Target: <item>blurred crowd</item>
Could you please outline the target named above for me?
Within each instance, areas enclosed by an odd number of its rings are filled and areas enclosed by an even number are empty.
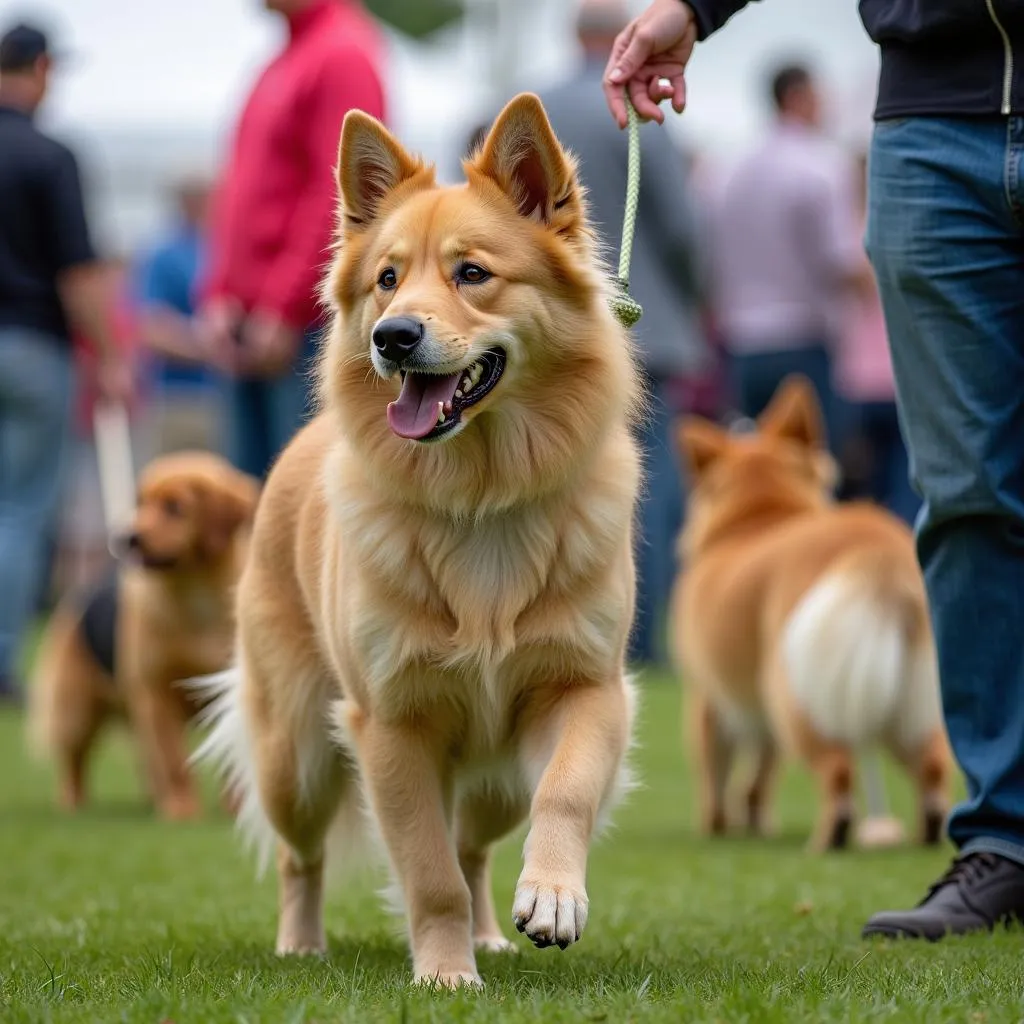
[[[56,60],[48,37],[30,24],[8,27],[0,45],[0,545],[0,694],[16,694],[17,650],[35,613],[66,588],[85,585],[103,570],[109,557],[92,428],[93,404],[103,398],[130,402],[136,466],[161,452],[196,447],[220,451],[246,471],[261,477],[310,410],[311,364],[323,318],[316,287],[330,247],[335,208],[334,163],[342,115],[358,107],[387,122],[385,56],[375,23],[355,0],[265,0],[265,7],[288,22],[287,41],[258,78],[241,113],[217,180],[186,176],[172,184],[168,225],[144,250],[114,261],[93,251],[75,156],[33,124]],[[726,175],[711,177],[657,125],[642,128],[642,180],[631,286],[645,313],[635,331],[652,405],[642,435],[648,474],[639,514],[639,601],[630,657],[639,664],[665,662],[664,614],[675,567],[674,542],[685,511],[686,489],[673,441],[673,422],[687,411],[742,425],[757,416],[781,379],[791,371],[809,375],[824,402],[831,445],[843,469],[840,498],[871,497],[910,521],[918,511],[898,426],[885,328],[872,274],[863,252],[865,157],[831,142],[815,71],[799,63],[781,63],[763,83],[772,128]],[[577,74],[540,94],[558,135],[578,156],[595,223],[611,257],[618,251],[626,177],[626,141],[607,114],[599,80],[613,39],[629,18],[627,5],[616,0],[583,0],[576,23],[583,58]],[[471,149],[487,126],[484,120],[467,140]]]

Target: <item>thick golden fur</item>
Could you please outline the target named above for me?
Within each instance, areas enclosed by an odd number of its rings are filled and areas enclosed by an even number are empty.
[[[43,635],[31,693],[29,728],[34,747],[56,759],[61,777],[61,803],[71,810],[84,801],[86,761],[99,732],[110,718],[126,716],[138,741],[150,791],[160,812],[168,818],[190,817],[199,807],[187,767],[186,726],[195,709],[191,694],[175,684],[182,680],[223,669],[231,661],[234,627],[233,602],[258,493],[257,483],[212,454],[185,451],[153,460],[141,476],[138,502],[131,531],[140,560],[119,569],[119,601],[115,629],[116,680],[96,661],[81,633],[81,599],[71,595],[60,604]]]
[[[817,777],[823,803],[811,846],[818,849],[845,845],[851,824],[855,758],[861,746],[877,742],[887,746],[912,774],[920,793],[922,839],[937,841],[947,806],[951,761],[939,713],[936,668],[924,588],[909,528],[883,509],[865,504],[836,505],[829,496],[835,470],[821,443],[820,413],[812,387],[801,377],[785,381],[753,433],[735,435],[697,418],[682,423],[678,438],[694,479],[690,513],[680,541],[683,566],[674,597],[673,638],[679,669],[691,691],[696,747],[701,770],[701,817],[706,832],[721,833],[727,826],[726,788],[736,749],[745,746],[757,752],[756,770],[746,795],[746,824],[753,832],[763,830],[779,751],[802,759]]]
[[[336,311],[319,372],[323,411],[288,447],[268,480],[238,598],[240,672],[221,678],[206,752],[225,761],[235,783],[249,790],[241,815],[253,827],[268,818],[276,844],[280,894],[279,953],[324,950],[321,885],[326,832],[364,794],[404,897],[414,976],[448,985],[479,981],[473,946],[506,947],[490,894],[491,845],[528,817],[530,829],[514,905],[515,922],[538,946],[578,940],[587,917],[586,866],[590,838],[621,774],[633,717],[623,658],[635,600],[630,528],[640,469],[629,427],[639,400],[629,339],[608,312],[606,280],[594,254],[575,168],[554,137],[537,98],[524,94],[505,108],[480,151],[465,165],[466,185],[438,188],[432,170],[408,154],[377,122],[357,111],[346,116],[340,150],[341,238],[325,294]],[[383,315],[420,317],[446,366],[464,367],[496,343],[507,351],[507,370],[493,391],[465,413],[461,432],[432,444],[403,440],[389,429],[386,406],[398,395],[398,379],[381,377],[371,360],[371,330]],[[453,284],[453,265],[466,258],[485,267],[493,277],[473,287]],[[383,292],[376,281],[384,266],[396,267],[398,288]]]

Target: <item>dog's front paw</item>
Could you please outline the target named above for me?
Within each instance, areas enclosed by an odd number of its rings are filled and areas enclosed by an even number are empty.
[[[516,928],[527,935],[537,947],[542,948],[555,944],[564,949],[581,938],[588,917],[589,903],[584,887],[567,884],[558,884],[532,880],[524,875],[517,885],[513,907],[513,918]]]
[[[455,990],[462,987],[479,989],[483,987],[483,982],[479,975],[474,972],[464,970],[454,971],[435,970],[433,971],[417,971],[415,977],[415,983],[427,986],[437,986]]]
[[[288,940],[278,940],[275,952],[278,957],[292,956],[303,957],[322,957],[326,955],[326,943],[322,944],[316,941],[304,941],[300,939]]]

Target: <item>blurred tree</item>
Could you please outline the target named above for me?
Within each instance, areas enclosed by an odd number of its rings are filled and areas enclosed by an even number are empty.
[[[366,7],[373,15],[402,32],[415,38],[421,38],[459,19],[464,13],[462,0],[365,0]]]

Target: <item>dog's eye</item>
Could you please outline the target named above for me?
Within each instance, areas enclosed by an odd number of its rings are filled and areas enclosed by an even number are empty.
[[[397,285],[397,275],[394,269],[389,267],[382,271],[378,278],[378,286],[384,290],[393,290]]]
[[[476,264],[468,263],[463,263],[456,269],[455,276],[456,283],[462,283],[475,284],[482,283],[487,280],[492,276],[490,272]]]
[[[162,500],[162,509],[167,516],[175,518],[181,516],[183,509],[180,501],[174,498],[169,497]]]

